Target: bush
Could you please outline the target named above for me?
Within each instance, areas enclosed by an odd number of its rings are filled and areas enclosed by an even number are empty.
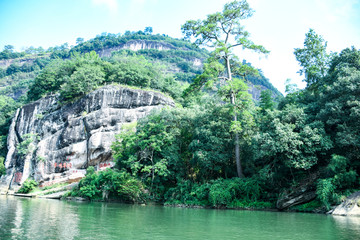
[[[260,197],[260,193],[263,191],[256,180],[250,178],[248,179],[233,178],[231,179],[219,179],[214,182],[210,189],[209,196],[209,200],[214,207],[223,207],[229,205],[236,200],[240,200],[250,202],[255,202]]]
[[[2,157],[0,157],[0,177],[6,173],[6,169],[4,165],[4,158]]]
[[[236,196],[236,189],[233,188],[237,186],[230,186],[228,185],[228,181],[221,179],[219,179],[211,186],[209,196],[210,203],[215,207],[223,207],[225,206],[234,200]]]
[[[323,207],[323,204],[317,199],[310,202],[296,206],[291,207],[290,209],[293,210],[301,212],[314,212],[314,211]]]
[[[27,179],[23,184],[21,188],[19,189],[18,193],[28,193],[33,190],[35,189],[35,187],[39,184],[36,181],[31,179],[32,180]]]
[[[318,180],[316,193],[319,200],[323,203],[327,210],[331,209],[330,208],[330,204],[333,202],[336,195],[335,194],[335,187],[331,178],[326,178],[328,179],[320,179]]]
[[[115,171],[111,169],[105,170],[106,171],[95,172],[94,167],[88,167],[86,176],[80,182],[78,188],[74,190],[71,194],[73,196],[79,196],[87,198],[91,200],[99,199],[104,200],[108,200],[109,198],[122,200],[128,202],[145,202],[146,198],[145,197],[144,185],[137,179],[131,176],[128,173]]]
[[[227,207],[234,208],[257,208],[255,209],[269,208],[273,207],[273,203],[258,201],[263,190],[259,185],[257,181],[251,178],[247,179],[234,178],[230,179],[225,179],[219,178],[219,179],[210,181],[202,184],[193,183],[189,180],[179,182],[176,187],[169,189],[165,195],[166,204],[177,204],[194,205],[211,206],[219,208],[223,208]]]

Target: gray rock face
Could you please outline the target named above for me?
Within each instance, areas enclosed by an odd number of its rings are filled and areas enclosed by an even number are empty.
[[[121,50],[122,49],[129,49],[135,51],[146,49],[168,50],[174,49],[176,48],[172,45],[168,43],[164,43],[155,41],[147,40],[131,40],[129,41],[116,47],[109,48],[105,48],[98,51],[96,52],[98,53],[100,57],[110,57],[112,52]]]
[[[278,205],[276,205],[279,210],[283,210],[288,208],[294,206],[301,204],[306,203],[316,198],[316,193],[315,191],[311,191],[301,190],[297,192],[293,192],[278,199],[277,204]]]
[[[360,218],[360,191],[356,192],[351,195],[343,202],[332,211],[332,215],[352,216],[359,216]]]
[[[312,174],[306,178],[300,181],[297,186],[293,188],[283,192],[279,197],[277,201],[276,206],[279,210],[284,210],[290,207],[309,202],[315,199],[317,195],[316,194],[315,187],[314,183],[318,176],[318,173],[314,173]]]
[[[109,167],[114,165],[111,152],[111,146],[116,134],[120,133],[123,125],[134,122],[149,114],[152,110],[161,108],[165,106],[174,106],[174,101],[160,93],[149,91],[137,90],[116,86],[105,86],[89,94],[73,103],[61,106],[58,103],[58,95],[46,97],[17,110],[9,131],[8,140],[8,154],[6,158],[5,165],[7,172],[0,180],[0,188],[15,187],[20,185],[30,176],[43,185],[51,184],[64,181],[75,181],[83,176],[88,166],[94,166],[98,169]],[[26,147],[25,155],[19,153],[17,146],[31,137],[33,139]]]

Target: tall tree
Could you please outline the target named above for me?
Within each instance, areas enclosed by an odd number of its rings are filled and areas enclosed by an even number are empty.
[[[78,45],[84,43],[84,38],[78,37],[76,40],[76,45]]]
[[[249,33],[244,30],[243,21],[252,16],[253,12],[246,0],[241,0],[225,4],[223,11],[208,15],[205,20],[191,20],[186,22],[182,27],[182,31],[186,38],[195,37],[195,44],[209,47],[214,49],[213,55],[205,65],[204,74],[198,77],[191,87],[199,89],[206,83],[211,84],[216,79],[221,79],[231,86],[239,86],[237,84],[230,84],[234,81],[233,76],[235,70],[233,62],[237,62],[232,50],[236,47],[240,46],[244,49],[248,49],[261,53],[269,53],[263,46],[254,44],[249,38]],[[238,176],[243,178],[240,155],[239,142],[239,133],[235,131],[235,154]],[[235,107],[237,101],[236,99],[238,91],[234,87],[230,87],[227,95],[231,104]],[[242,74],[249,71],[249,66],[241,65],[236,74]],[[237,121],[237,114],[235,110],[233,118],[235,124]]]
[[[299,72],[301,75],[305,74],[305,80],[308,87],[313,84],[318,82],[320,78],[324,77],[327,72],[329,66],[329,62],[331,58],[331,54],[326,53],[327,42],[311,28],[307,34],[306,32],[304,43],[304,48],[295,48],[294,53],[297,60],[302,68]]]
[[[151,35],[153,32],[153,28],[151,27],[146,27],[144,31],[145,34],[147,34]]]
[[[266,109],[272,110],[273,109],[275,104],[274,103],[272,100],[272,95],[270,90],[262,90],[260,96],[260,104],[261,112],[265,112]]]

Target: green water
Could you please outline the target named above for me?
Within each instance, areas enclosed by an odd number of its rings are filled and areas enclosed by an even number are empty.
[[[102,240],[111,239],[242,239],[313,239],[317,240],[324,239],[360,239],[360,218],[339,217],[311,214],[251,211],[196,209],[189,209],[154,206],[129,205],[113,203],[84,203],[37,199],[20,198],[0,196],[0,239],[98,239]]]

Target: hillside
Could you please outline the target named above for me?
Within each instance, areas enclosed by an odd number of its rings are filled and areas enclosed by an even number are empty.
[[[142,56],[149,62],[163,66],[162,71],[173,76],[175,80],[182,82],[191,83],[196,75],[202,72],[202,67],[204,62],[209,56],[209,51],[199,48],[187,41],[176,39],[163,35],[153,35],[140,32],[127,32],[123,35],[117,34],[103,34],[87,41],[80,41],[76,46],[70,47],[66,44],[54,47],[47,50],[33,48],[24,52],[17,53],[7,49],[0,53],[0,94],[8,96],[16,100],[25,95],[29,86],[44,67],[51,62],[59,58],[65,60],[70,58],[75,55],[82,54],[94,51],[105,61],[111,61],[112,56],[121,54]],[[261,73],[260,76],[250,76],[247,78],[250,92],[255,100],[259,99],[260,92],[267,89],[271,90],[274,98],[282,95]]]

